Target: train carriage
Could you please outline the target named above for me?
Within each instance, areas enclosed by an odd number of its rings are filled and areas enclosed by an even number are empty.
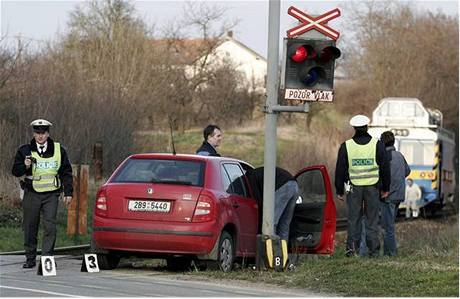
[[[379,138],[382,132],[390,130],[395,134],[395,147],[403,154],[411,169],[410,178],[422,188],[422,198],[417,202],[417,206],[433,212],[454,200],[455,174],[454,158],[455,154],[455,135],[442,127],[442,113],[438,110],[426,109],[418,99],[412,98],[384,98],[379,103],[377,107],[373,112],[372,121],[368,132],[374,137]],[[403,203],[399,208],[405,208]]]

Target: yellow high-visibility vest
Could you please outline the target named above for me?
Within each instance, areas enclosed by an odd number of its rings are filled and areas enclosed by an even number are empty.
[[[32,150],[32,156],[36,159],[36,163],[33,163],[32,168],[32,183],[33,189],[37,192],[44,192],[53,191],[59,189],[61,185],[58,176],[58,171],[61,164],[61,157],[60,144],[54,141],[54,152],[53,156],[48,158],[44,158],[39,156],[38,152]]]
[[[368,144],[362,145],[358,144],[352,139],[346,141],[346,146],[348,158],[349,172],[349,177],[352,184],[358,186],[366,186],[373,185],[377,183],[379,179],[379,168],[376,162],[376,149],[377,139],[373,138]]]

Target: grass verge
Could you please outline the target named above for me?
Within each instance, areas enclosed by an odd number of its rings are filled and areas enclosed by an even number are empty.
[[[337,238],[338,247],[333,256],[303,256],[299,265],[294,271],[286,272],[261,272],[249,269],[242,269],[227,273],[217,271],[191,272],[191,275],[205,276],[221,280],[243,280],[298,289],[306,289],[325,294],[332,294],[342,296],[389,297],[458,297],[459,293],[458,228],[458,220],[437,222],[430,220],[420,220],[398,225],[397,234],[399,241],[399,256],[391,258],[387,257],[371,258],[356,257],[346,258],[343,248],[345,233],[338,233]]]

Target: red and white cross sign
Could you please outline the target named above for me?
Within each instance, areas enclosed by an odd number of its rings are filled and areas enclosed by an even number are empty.
[[[320,32],[334,40],[337,40],[341,34],[339,32],[331,28],[325,24],[329,21],[340,16],[341,14],[340,10],[337,8],[328,12],[317,17],[313,17],[292,6],[288,10],[288,14],[294,17],[303,23],[300,25],[287,31],[287,37],[294,37],[314,29]]]

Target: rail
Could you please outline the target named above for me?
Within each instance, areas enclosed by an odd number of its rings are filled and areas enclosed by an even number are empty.
[[[89,244],[85,244],[83,245],[71,246],[56,248],[55,247],[54,252],[55,254],[66,255],[80,255],[83,253],[88,253],[90,249],[90,245]],[[0,255],[25,255],[25,251],[23,250],[21,251],[0,252]],[[41,254],[41,250],[37,250],[37,254]]]
[[[84,253],[89,253],[90,249],[90,244],[85,244],[83,245],[71,246],[56,248],[54,249],[55,254],[66,255],[80,255]],[[445,211],[443,210],[434,215],[423,217],[424,218],[429,219],[444,218],[453,216],[458,214],[453,211]],[[347,218],[338,218],[336,221],[336,231],[345,231],[347,227]],[[20,251],[0,252],[0,256],[3,255],[25,255],[25,251]],[[404,217],[397,217],[395,222],[400,222],[405,221]],[[37,250],[37,254],[41,254],[41,250]]]

